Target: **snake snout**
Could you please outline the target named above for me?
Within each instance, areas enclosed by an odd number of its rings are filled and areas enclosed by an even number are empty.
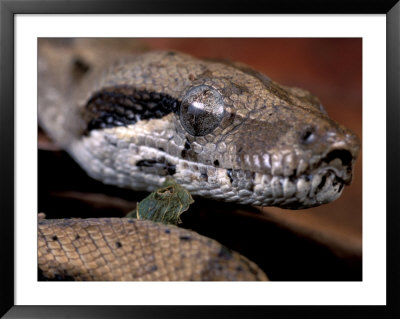
[[[341,162],[343,166],[347,166],[351,165],[353,158],[353,157],[350,151],[345,149],[336,149],[331,151],[325,156],[324,161],[326,161],[328,163],[337,159],[341,160]]]
[[[321,167],[328,167],[334,171],[338,179],[342,181],[342,183],[346,184],[350,184],[352,179],[353,171],[353,164],[356,158],[351,152],[350,150],[342,148],[334,149],[327,152],[327,154],[322,158],[322,162]]]

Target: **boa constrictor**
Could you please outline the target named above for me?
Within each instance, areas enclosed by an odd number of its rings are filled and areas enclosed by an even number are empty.
[[[331,202],[339,197],[345,184],[351,183],[353,166],[359,151],[359,141],[354,134],[328,117],[318,99],[303,89],[282,86],[260,73],[240,63],[197,59],[182,53],[166,51],[153,51],[137,54],[134,41],[79,39],[38,39],[38,108],[40,125],[56,143],[66,150],[82,166],[89,176],[106,183],[136,190],[152,191],[161,186],[167,177],[172,177],[193,195],[237,203],[295,209],[312,207]],[[213,241],[192,232],[146,221],[133,221],[113,219],[91,220],[39,220],[39,269],[42,277],[81,280],[267,280],[265,274],[252,262]]]

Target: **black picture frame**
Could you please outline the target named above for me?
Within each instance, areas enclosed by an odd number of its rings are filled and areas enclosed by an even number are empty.
[[[0,247],[1,272],[0,281],[0,314],[6,318],[159,318],[197,318],[212,317],[225,318],[260,317],[277,318],[355,318],[400,318],[399,294],[400,280],[399,272],[400,266],[398,248],[400,242],[399,221],[399,202],[396,198],[396,182],[399,177],[397,165],[400,161],[398,142],[400,134],[399,116],[400,94],[400,19],[400,3],[396,0],[383,1],[379,0],[339,0],[333,1],[293,0],[235,3],[231,2],[202,0],[200,5],[187,1],[138,0],[134,1],[112,0],[92,1],[88,0],[76,1],[61,0],[49,1],[22,1],[0,0],[0,59],[0,210],[1,214]],[[387,199],[387,306],[381,306],[203,306],[18,306],[14,305],[14,131],[14,19],[16,14],[36,14],[34,13],[91,14],[111,14],[126,13],[144,14],[148,13],[159,14],[180,14],[263,13],[267,14],[276,13],[385,14],[387,23],[387,119],[387,137],[386,141],[387,153]],[[380,215],[385,212],[375,212]]]

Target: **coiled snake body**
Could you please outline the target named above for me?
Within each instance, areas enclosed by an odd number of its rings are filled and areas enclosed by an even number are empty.
[[[152,191],[163,184],[169,175],[194,195],[251,205],[272,206],[295,209],[317,206],[337,199],[352,176],[352,168],[359,150],[359,143],[355,135],[329,118],[318,100],[305,90],[283,86],[240,63],[200,60],[181,53],[158,51],[132,55],[132,42],[95,41],[87,39],[71,40],[39,39],[38,62],[38,99],[39,121],[44,130],[79,163],[90,176],[106,183],[137,190]],[[264,280],[266,276],[251,262],[236,253],[224,253],[222,246],[195,233],[165,226],[144,221],[120,221],[116,219],[95,220],[39,221],[39,268],[45,277],[103,280]],[[95,247],[84,254],[81,247]],[[99,240],[103,245],[109,256],[99,248]],[[196,267],[192,263],[196,258],[202,266]]]

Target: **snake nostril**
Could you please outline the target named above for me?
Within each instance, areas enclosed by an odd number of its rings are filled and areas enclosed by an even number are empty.
[[[353,157],[349,150],[342,149],[337,149],[332,151],[327,154],[324,160],[328,163],[337,158],[338,158],[342,161],[342,165],[346,166],[350,165],[353,159]]]
[[[72,62],[73,66],[73,71],[78,74],[75,75],[82,75],[90,70],[90,65],[80,57],[75,57]]]
[[[312,127],[308,127],[302,132],[301,137],[301,139],[302,143],[307,144],[312,143],[315,139],[315,129]]]

